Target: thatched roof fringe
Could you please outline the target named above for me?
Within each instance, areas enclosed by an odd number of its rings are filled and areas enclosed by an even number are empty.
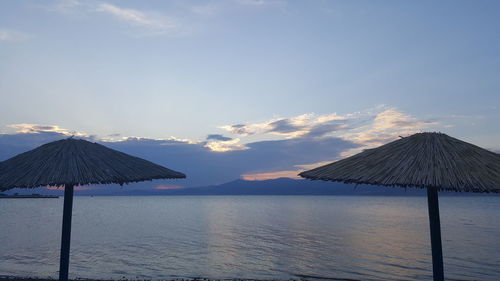
[[[0,163],[0,191],[18,187],[23,188],[32,188],[42,186],[63,186],[68,184],[77,185],[100,184],[122,184],[156,179],[173,178],[185,178],[184,174],[174,171],[139,158],[111,149],[99,144],[70,138],[45,144],[35,149],[18,155],[10,159]]]
[[[299,175],[307,179],[334,181],[348,183],[425,188],[431,187],[441,190],[450,190],[462,192],[500,192],[500,155],[466,142],[453,138],[441,133],[421,133],[400,139],[374,149],[369,149],[355,155],[324,166],[300,173]]]

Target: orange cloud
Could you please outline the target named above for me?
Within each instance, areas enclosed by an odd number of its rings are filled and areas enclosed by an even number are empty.
[[[286,177],[287,178],[299,179],[298,173],[302,171],[300,170],[290,170],[286,171],[282,171],[272,172],[263,173],[245,174],[241,175],[242,179],[250,181],[257,181],[274,179]]]
[[[173,185],[172,186],[160,185],[161,186],[156,186],[152,189],[161,190],[167,190],[180,189],[184,188],[183,186],[179,186]]]

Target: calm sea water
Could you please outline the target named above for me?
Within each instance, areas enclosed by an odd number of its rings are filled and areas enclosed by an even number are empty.
[[[309,276],[327,278],[370,280],[431,280],[431,258],[426,197],[286,196],[205,196],[201,197],[75,197],[74,204],[70,270],[70,278],[144,278],[161,279],[183,277],[284,279]],[[500,280],[500,197],[440,197],[445,274],[448,280]],[[63,198],[57,199],[0,199],[0,275],[51,277],[57,278]]]

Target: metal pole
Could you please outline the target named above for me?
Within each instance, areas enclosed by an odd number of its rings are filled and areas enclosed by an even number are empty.
[[[70,250],[71,230],[72,209],[73,201],[73,193],[74,189],[73,185],[65,185],[64,198],[63,219],[62,226],[61,249],[60,256],[60,260],[59,281],[68,281],[69,261]]]
[[[429,214],[430,230],[431,245],[432,251],[433,273],[433,281],[443,281],[444,279],[443,259],[442,250],[440,223],[439,207],[438,194],[437,188],[427,188],[428,210]]]

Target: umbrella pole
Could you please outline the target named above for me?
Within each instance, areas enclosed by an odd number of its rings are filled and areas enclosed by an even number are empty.
[[[439,209],[438,192],[437,188],[427,188],[428,209],[429,215],[430,229],[431,245],[432,251],[433,273],[433,281],[443,281],[444,279],[443,259],[441,238],[440,221]]]
[[[64,198],[63,218],[62,227],[62,232],[61,245],[60,260],[59,281],[68,281],[69,261],[70,250],[71,228],[72,211],[73,199],[73,193],[74,189],[73,185],[65,185]]]

